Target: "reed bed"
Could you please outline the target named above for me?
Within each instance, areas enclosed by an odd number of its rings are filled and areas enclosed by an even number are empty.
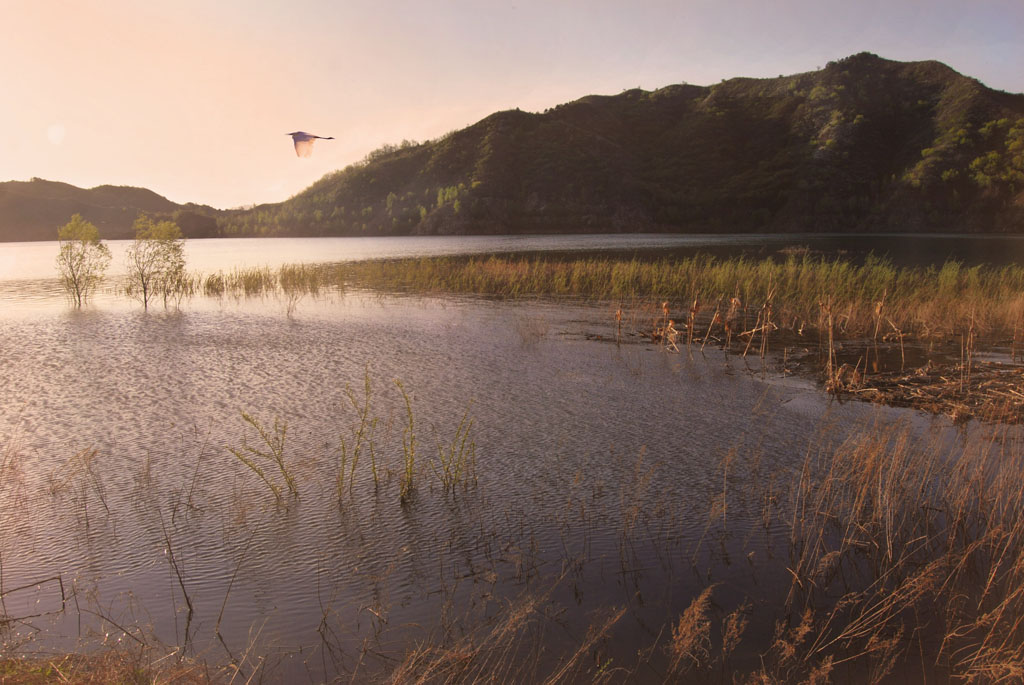
[[[882,680],[898,665],[918,663],[969,682],[1018,681],[1024,674],[1024,514],[1024,453],[1018,440],[1003,428],[950,450],[917,441],[906,426],[880,424],[869,427],[835,448],[823,449],[809,457],[791,485],[788,518],[789,556],[785,562],[792,579],[775,640],[766,662],[782,680],[805,679],[852,662],[869,681]]]
[[[709,513],[722,540],[741,536],[748,544],[757,539],[744,529],[730,530],[723,512],[728,500],[765,499],[764,535],[774,542],[747,559],[752,573],[769,588],[779,587],[773,579],[786,579],[781,595],[757,595],[759,581],[738,596],[735,588],[713,580],[725,570],[712,553],[709,568],[694,560],[693,575],[706,579],[687,606],[660,625],[647,625],[651,642],[636,652],[636,661],[607,663],[593,636],[614,642],[617,630],[631,630],[622,609],[609,606],[578,644],[539,664],[547,636],[537,608],[547,597],[519,598],[478,630],[466,625],[466,637],[443,644],[420,643],[409,650],[387,680],[393,683],[473,682],[484,674],[490,682],[619,682],[801,682],[1019,682],[1024,676],[1024,487],[1024,456],[1017,435],[1002,429],[954,447],[941,440],[920,441],[907,425],[877,422],[836,446],[819,437],[800,468],[714,498]],[[732,455],[724,468],[758,468],[756,455]]]
[[[257,267],[184,277],[175,300],[201,293],[210,297],[257,297],[282,295],[288,299],[290,313],[302,297],[341,291],[350,286],[399,292],[471,294],[505,298],[548,297],[624,303],[659,303],[676,313],[671,317],[679,339],[690,343],[702,333],[736,334],[726,313],[741,318],[746,330],[825,331],[829,325],[845,337],[940,338],[969,330],[983,339],[1005,337],[1024,342],[1024,266],[967,266],[952,260],[939,267],[899,267],[885,259],[869,255],[861,264],[843,260],[791,255],[782,260],[740,258],[720,259],[705,254],[689,258],[654,260],[604,258],[446,257],[399,259],[327,264],[286,265],[276,269]]]
[[[523,297],[569,297],[597,301],[638,302],[666,302],[674,309],[688,310],[675,321],[694,321],[702,311],[709,327],[716,309],[724,311],[735,300],[752,321],[767,302],[773,304],[772,325],[788,329],[824,328],[822,305],[827,299],[832,309],[835,326],[846,335],[901,334],[935,338],[963,329],[972,318],[979,335],[1008,335],[1020,330],[1024,314],[1024,267],[966,267],[952,260],[939,267],[897,267],[887,260],[870,255],[861,265],[842,260],[791,256],[782,261],[743,258],[719,259],[709,256],[654,261],[602,258],[556,259],[491,256],[467,258],[450,257],[358,262],[344,265],[344,282],[357,286],[404,291],[468,293],[510,298]]]
[[[204,277],[199,277],[203,284],[203,292],[208,296],[223,296],[248,297],[265,295],[277,291],[278,283],[277,274],[266,267],[236,269],[230,272],[218,272]]]
[[[296,300],[306,295],[316,296],[329,289],[338,290],[344,288],[344,269],[342,264],[299,264],[282,266],[277,269],[261,267],[237,268],[229,272],[220,271],[212,274],[191,276],[194,281],[192,292],[200,292],[211,297],[260,297],[281,294]]]

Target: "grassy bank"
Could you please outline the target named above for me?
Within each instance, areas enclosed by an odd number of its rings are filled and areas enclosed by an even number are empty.
[[[43,685],[51,683],[64,683],[72,685],[109,685],[113,683],[142,685],[161,683],[175,683],[181,685],[201,685],[229,681],[215,670],[213,674],[206,665],[190,660],[179,660],[173,655],[155,655],[152,650],[130,650],[123,647],[88,655],[74,654],[61,654],[48,657],[38,656],[0,659],[0,683],[7,685]]]

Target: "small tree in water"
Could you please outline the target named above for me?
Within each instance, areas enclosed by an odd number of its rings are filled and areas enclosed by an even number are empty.
[[[58,229],[59,250],[56,262],[62,284],[71,302],[77,307],[81,307],[102,280],[104,271],[109,264],[111,257],[108,247],[100,241],[97,227],[83,218],[80,214],[74,214],[69,222]]]
[[[136,238],[125,254],[127,275],[125,285],[126,294],[141,301],[147,310],[149,301],[162,295],[166,307],[169,298],[182,294],[185,284],[184,240],[179,227],[172,221],[155,222],[147,215],[139,215],[134,224]]]

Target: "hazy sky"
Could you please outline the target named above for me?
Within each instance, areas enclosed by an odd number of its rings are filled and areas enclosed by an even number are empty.
[[[735,76],[765,77],[813,70],[832,60],[865,50],[897,60],[938,59],[994,88],[1024,92],[1024,0],[730,0],[622,1],[510,0],[506,2],[354,0],[0,0],[0,180],[51,179],[86,187],[104,184],[145,186],[179,203],[191,201],[225,207],[282,200],[385,143],[429,139],[472,123],[497,110],[517,107],[534,112],[592,93],[613,94],[632,87],[651,89],[682,81],[704,85]],[[286,133],[297,129],[337,138],[317,142],[312,158],[297,159]]]

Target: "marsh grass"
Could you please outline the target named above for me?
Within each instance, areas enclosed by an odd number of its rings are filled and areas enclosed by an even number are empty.
[[[828,297],[832,303],[837,333],[847,336],[876,336],[883,319],[904,334],[927,338],[951,335],[964,329],[973,312],[978,336],[1013,335],[1024,315],[1024,266],[966,267],[954,260],[939,267],[897,267],[885,259],[869,256],[862,264],[794,255],[780,261],[742,258],[722,259],[705,256],[654,261],[605,258],[446,257],[355,262],[338,267],[333,276],[360,287],[424,293],[452,292],[512,298],[533,297],[562,297],[615,302],[665,302],[686,306],[692,314],[682,317],[693,324],[686,338],[692,343],[693,333],[715,322],[711,307],[726,293],[733,293],[732,303],[741,309],[724,318],[730,325],[726,335],[735,334],[739,318],[749,316],[742,303],[754,303],[750,318],[760,315],[760,321],[751,328],[745,320],[742,330],[768,334],[775,326],[792,330],[815,326],[820,319],[819,303]],[[707,322],[696,323],[697,313],[708,311]]]
[[[702,591],[683,612],[676,623],[671,626],[671,641],[668,646],[669,662],[667,677],[671,679],[681,679],[690,671],[698,672],[707,668],[711,653],[711,634],[710,606],[713,587],[709,586]]]
[[[362,395],[346,383],[343,393],[355,416],[354,422],[338,438],[338,449],[328,457],[332,462],[331,475],[339,504],[355,491],[357,484],[372,481],[374,490],[391,481],[394,463],[386,455],[398,452],[399,460],[397,467],[400,503],[408,504],[414,493],[419,470],[428,469],[434,473],[445,492],[454,492],[460,485],[464,490],[477,483],[476,444],[472,437],[474,421],[470,415],[471,402],[465,409],[449,441],[436,440],[437,458],[418,466],[417,419],[412,395],[400,378],[392,380],[400,395],[404,419],[400,446],[390,439],[394,417],[383,418],[374,414],[372,379],[368,369],[364,371]],[[276,418],[269,428],[248,412],[241,412],[242,419],[259,436],[258,444],[254,446],[243,440],[241,447],[226,447],[235,458],[260,479],[279,503],[287,493],[296,498],[299,493],[299,486],[285,450],[288,425]],[[67,487],[65,480],[51,474],[51,492],[63,492]],[[202,458],[201,451],[194,470],[188,496],[189,503]]]
[[[325,290],[343,291],[345,283],[343,264],[294,264],[272,269],[268,267],[257,267],[237,268],[229,272],[219,271],[211,274],[194,276],[193,292],[200,292],[210,297],[261,297],[275,295],[283,295],[287,301],[289,313],[293,312],[298,302],[305,296],[318,296]]]
[[[108,685],[112,683],[134,684],[159,683],[179,683],[183,685],[203,685],[228,681],[216,673],[211,673],[206,665],[195,661],[181,660],[168,660],[166,655],[158,655],[147,649],[138,650],[119,647],[92,654],[67,654],[48,656],[8,657],[0,659],[0,681],[6,685],[47,685],[53,683],[65,683],[69,685]]]
[[[337,480],[337,491],[339,499],[344,495],[346,480],[350,493],[354,486],[356,470],[364,448],[369,452],[371,473],[375,488],[380,484],[375,445],[375,434],[380,417],[371,417],[371,407],[372,385],[368,367],[364,372],[363,398],[362,403],[348,384],[345,388],[345,395],[357,416],[358,423],[352,430],[352,434],[348,442],[343,435],[340,439],[340,453]],[[348,461],[351,451],[351,462]]]
[[[203,290],[206,295],[220,297],[224,296],[245,297],[262,296],[276,291],[278,286],[277,275],[267,267],[253,267],[242,269],[237,268],[229,272],[218,272],[202,278]]]
[[[779,560],[791,578],[788,594],[779,610],[775,639],[763,653],[764,675],[781,682],[823,678],[835,668],[850,666],[866,680],[875,683],[908,663],[923,662],[931,669],[970,681],[996,681],[1018,678],[1024,667],[1024,522],[1024,486],[1020,478],[1024,462],[1019,442],[998,428],[988,439],[975,439],[955,449],[918,441],[907,426],[878,424],[866,427],[835,448],[823,446],[811,453],[788,486],[787,558]]]
[[[414,487],[416,448],[416,440],[414,416],[410,397],[401,381],[395,378],[394,382],[403,397],[406,411],[406,425],[404,429],[402,438],[403,450],[402,472],[400,486],[400,501],[405,504],[410,500]]]
[[[476,484],[476,444],[469,436],[474,423],[469,415],[470,407],[467,407],[456,429],[454,436],[447,444],[437,443],[438,457],[436,461],[431,463],[431,467],[444,489],[454,492],[456,487],[460,485],[467,488],[470,483]]]
[[[262,443],[262,447],[249,446],[244,440],[241,448],[227,448],[235,457],[257,475],[268,487],[279,502],[282,498],[283,491],[279,484],[265,472],[260,463],[269,463],[275,466],[285,481],[285,486],[292,496],[298,497],[298,488],[293,474],[286,463],[284,451],[288,425],[275,418],[272,429],[268,430],[253,416],[243,411],[241,415],[243,420],[255,430]]]
[[[624,610],[609,608],[575,646],[540,659],[544,637],[541,598],[524,598],[481,624],[452,625],[442,613],[443,638],[414,645],[386,671],[389,682],[468,682],[485,676],[497,682],[625,682],[641,671],[668,681],[879,682],[909,674],[937,674],[970,682],[1011,682],[1024,676],[1024,618],[1024,455],[1016,433],[997,422],[976,429],[969,440],[928,442],[905,425],[877,420],[853,430],[849,439],[835,445],[825,425],[793,472],[769,471],[756,455],[730,449],[721,462],[722,478],[709,502],[707,530],[696,543],[704,552],[685,555],[665,528],[656,537],[668,547],[657,555],[668,567],[685,558],[704,582],[676,614],[651,627],[652,642],[637,654],[637,663],[608,664],[597,644],[614,639]],[[629,578],[641,558],[632,549],[646,543],[663,505],[651,485],[659,476],[640,451],[631,479],[624,477],[619,508],[623,578]],[[787,580],[778,596],[741,595],[712,578],[723,571],[724,546],[747,520],[733,514],[750,502],[763,503],[762,515],[749,522],[767,542],[748,563],[758,581],[744,591],[756,593],[761,578]],[[450,441],[438,441],[438,458],[431,466],[446,492],[465,480],[472,451],[471,420],[468,406]],[[417,427],[412,398],[402,381],[395,381],[405,409],[399,501],[408,504],[414,491]],[[371,385],[366,372],[362,397],[350,387],[345,392],[357,417],[348,453],[369,448],[373,430]],[[503,563],[514,565],[516,582],[526,582],[536,571],[538,555],[525,540],[505,548]],[[577,511],[582,522],[595,520],[583,508],[599,501],[597,488],[592,495],[572,499],[565,511]],[[582,575],[587,555],[576,557],[566,548],[563,567]],[[338,483],[352,489],[356,459],[342,465]],[[374,606],[376,631],[386,631],[386,606]],[[750,482],[737,488],[732,475],[748,473]],[[746,532],[743,545],[756,538]]]
[[[550,595],[556,584],[544,591],[527,593],[507,602],[501,611],[491,619],[468,629],[463,635],[453,640],[436,643],[426,641],[409,650],[389,674],[387,681],[394,684],[415,683],[455,683],[478,682],[507,683],[542,683],[546,685],[582,682],[593,683],[614,682],[622,679],[621,669],[611,669],[609,663],[600,659],[600,644],[610,638],[613,630],[626,613],[624,607],[611,607],[596,613],[575,648],[553,658],[545,648],[549,634],[557,625],[551,614]]]
[[[790,473],[766,471],[756,455],[732,451],[723,461],[723,477],[738,469],[755,473],[752,482],[734,490],[725,486],[712,500],[707,513],[722,540],[741,533],[725,510],[754,498],[765,502],[762,535],[773,542],[747,561],[756,581],[740,596],[728,582],[707,581],[676,614],[644,627],[650,643],[636,652],[636,662],[608,663],[592,634],[615,643],[621,612],[611,607],[574,646],[545,656],[534,646],[546,640],[540,608],[546,601],[544,593],[522,598],[477,628],[465,627],[460,640],[416,644],[388,677],[391,683],[473,682],[484,674],[493,682],[630,682],[641,673],[656,682],[869,683],[930,679],[970,682],[1018,682],[1024,675],[1024,494],[1024,454],[1013,431],[993,428],[967,442],[921,439],[906,425],[874,420],[837,445],[824,432],[814,440],[803,463]],[[623,526],[659,507],[636,483],[623,485]],[[693,572],[703,580],[727,573],[729,563],[710,554],[708,569],[693,559]],[[787,579],[780,596],[757,595],[758,588],[776,587],[774,579]],[[642,483],[653,477],[641,458],[633,469]],[[580,574],[588,562],[582,557],[568,572]],[[757,543],[747,532],[744,544]]]
[[[883,337],[934,339],[971,333],[975,340],[1011,339],[1015,357],[1024,332],[1024,266],[966,266],[956,261],[930,267],[898,267],[886,259],[869,255],[862,263],[792,254],[783,259],[717,258],[708,255],[651,261],[594,257],[575,258],[490,256],[418,258],[243,268],[206,275],[183,273],[161,293],[167,306],[201,293],[211,298],[283,296],[290,316],[304,297],[344,291],[350,287],[409,293],[458,293],[504,298],[554,298],[616,303],[616,339],[621,341],[625,311],[649,303],[663,303],[663,309],[682,309],[681,316],[672,318],[675,345],[685,328],[687,346],[699,340],[702,348],[719,325],[727,346],[740,335],[746,353],[755,348],[763,357],[773,331],[781,329],[804,335],[805,330],[823,330],[822,302],[830,302],[835,337],[862,337],[877,341]],[[650,321],[648,331],[666,333],[670,316]],[[544,329],[519,331],[529,341],[543,337]],[[730,292],[728,311],[723,314],[723,300]],[[670,342],[662,333],[655,340]]]

